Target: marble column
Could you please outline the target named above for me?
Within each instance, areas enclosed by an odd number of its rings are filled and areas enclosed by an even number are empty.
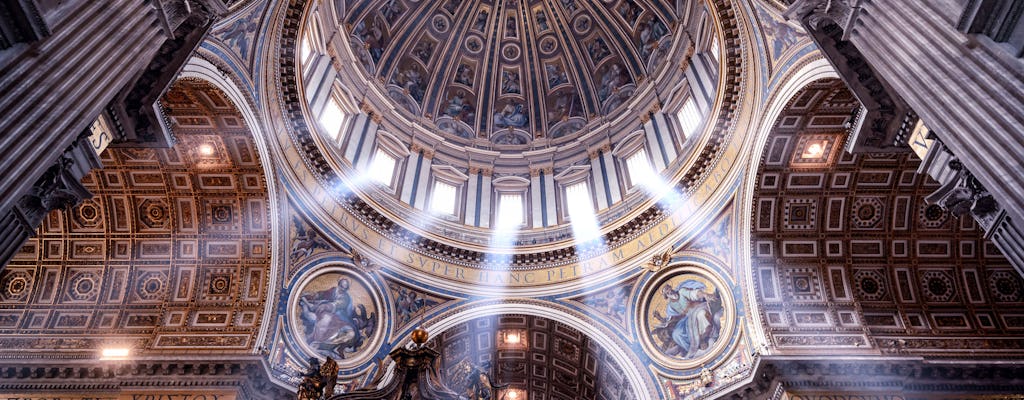
[[[963,20],[972,18],[971,2],[948,0],[798,0],[786,11],[789,17],[800,21],[820,45],[826,36],[832,42],[821,47],[852,48],[863,58],[857,62],[870,67],[859,71],[873,73],[880,82],[878,88],[888,88],[932,129],[941,133],[943,141],[981,184],[988,189],[1015,221],[1024,218],[1024,65],[1014,52],[990,37],[972,32],[970,26],[962,26]],[[859,79],[854,70],[836,67],[847,82]],[[1021,24],[1020,19],[1013,19],[1012,24]]]
[[[55,169],[65,168],[66,159],[64,149],[78,146],[77,141],[102,112],[109,114],[114,129],[121,135],[116,140],[123,142],[138,115],[155,114],[155,103],[214,21],[228,10],[222,0],[180,1],[104,1],[68,0],[61,2],[33,2],[37,7],[23,7],[30,2],[17,2],[17,9],[0,17],[5,29],[0,45],[0,116],[0,172],[0,216],[10,215],[26,196],[36,196],[40,181],[53,178]],[[0,238],[22,237],[9,222],[0,229]],[[149,126],[154,131],[166,138],[170,134],[157,126]]]

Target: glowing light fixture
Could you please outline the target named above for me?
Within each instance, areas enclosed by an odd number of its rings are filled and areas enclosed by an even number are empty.
[[[514,389],[510,389],[507,393],[506,395],[508,399],[512,399],[515,400],[519,399],[519,391]]]
[[[824,154],[827,143],[826,141],[818,141],[812,143],[805,148],[803,153],[801,154],[801,158],[808,159],[816,159],[821,158]]]
[[[198,151],[200,155],[205,156],[210,156],[214,155],[214,149],[212,145],[207,143],[205,143],[198,146]]]
[[[504,329],[497,332],[497,347],[501,350],[519,350],[527,348],[527,331],[520,329]]]
[[[101,360],[112,360],[127,359],[130,355],[130,349],[126,348],[105,348],[101,350]]]

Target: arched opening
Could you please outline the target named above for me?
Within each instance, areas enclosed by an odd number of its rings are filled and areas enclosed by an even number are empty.
[[[502,386],[494,395],[494,399],[632,399],[638,397],[621,369],[604,348],[585,334],[564,323],[544,317],[519,314],[498,314],[476,318],[450,326],[444,332],[436,333],[428,344],[442,354],[440,369],[451,388],[461,393],[466,390],[466,383],[457,380],[457,371],[469,366],[480,369],[489,375],[495,385]]]

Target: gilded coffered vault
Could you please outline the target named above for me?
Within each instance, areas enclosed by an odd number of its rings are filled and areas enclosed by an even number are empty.
[[[904,113],[905,102],[889,85],[829,26],[829,48],[807,18],[847,16],[853,29],[861,9],[883,3],[763,0],[269,0],[202,3],[208,25],[173,40],[197,42],[192,51],[151,50],[164,69],[143,74],[153,86],[121,92],[76,140],[0,221],[0,230],[45,218],[25,243],[0,237],[16,254],[0,273],[0,399],[262,399],[339,400],[399,389],[414,399],[425,393],[475,400],[666,399],[910,399],[1024,394],[1019,364],[1024,354],[1024,281],[1015,266],[1013,215],[981,181],[920,113]],[[192,2],[164,2],[170,16],[153,26],[193,15]],[[160,134],[168,148],[116,135],[125,130]],[[6,78],[6,45],[0,41],[0,78]],[[158,116],[143,125],[134,108]]]
[[[72,208],[49,213],[42,226],[2,272],[0,302],[1,337],[9,357],[35,357],[44,352],[65,357],[89,357],[105,346],[126,346],[143,355],[196,353],[210,350],[251,355],[269,291],[267,285],[270,268],[270,217],[266,179],[250,132],[237,109],[219,89],[200,81],[181,81],[166,94],[161,103],[179,142],[172,148],[111,148],[100,155],[105,168],[94,171],[82,181],[95,196]]]
[[[925,200],[940,184],[916,172],[920,161],[910,154],[850,154],[843,151],[848,123],[859,107],[851,92],[837,79],[813,82],[792,98],[774,125],[760,160],[753,206],[751,242],[755,290],[770,343],[783,353],[808,353],[827,346],[831,351],[946,356],[969,354],[974,358],[1003,357],[1020,352],[1024,339],[1018,310],[1024,298],[1021,278],[971,218],[956,218],[937,204],[930,204]]]

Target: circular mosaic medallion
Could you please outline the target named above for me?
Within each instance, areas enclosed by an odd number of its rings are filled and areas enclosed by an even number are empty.
[[[434,16],[432,20],[432,25],[436,33],[444,33],[448,32],[449,28],[449,23],[447,18],[440,14]]]
[[[501,53],[506,60],[511,61],[516,61],[519,57],[521,52],[519,46],[514,43],[507,43],[502,46]]]
[[[640,315],[641,327],[640,337],[648,353],[663,366],[678,369],[701,367],[720,354],[728,343],[736,322],[735,308],[731,292],[726,283],[717,275],[699,266],[683,266],[669,269],[651,282],[641,295]]]
[[[470,53],[477,54],[482,50],[483,46],[483,42],[481,38],[477,36],[470,36],[465,43],[465,47]]]
[[[289,313],[294,336],[308,355],[327,356],[335,358],[342,367],[351,367],[364,362],[375,351],[383,337],[381,313],[384,309],[381,297],[373,284],[360,274],[344,266],[334,266],[321,269],[301,280],[289,301]]]

